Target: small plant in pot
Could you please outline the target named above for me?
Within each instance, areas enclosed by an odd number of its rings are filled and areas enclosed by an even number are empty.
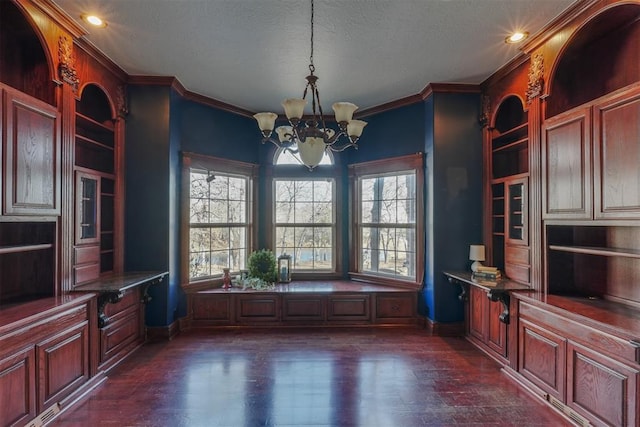
[[[262,249],[252,252],[247,261],[248,267],[248,278],[239,280],[239,285],[241,285],[243,289],[250,288],[258,290],[273,288],[277,275],[277,263],[276,258],[272,251],[268,249]]]

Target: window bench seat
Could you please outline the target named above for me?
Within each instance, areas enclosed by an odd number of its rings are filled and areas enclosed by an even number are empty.
[[[257,290],[234,288],[227,290],[219,288],[187,293],[188,311],[185,327],[254,326],[391,326],[414,326],[418,324],[417,307],[417,290],[342,280],[328,281],[296,281],[286,284],[277,284],[273,290]]]

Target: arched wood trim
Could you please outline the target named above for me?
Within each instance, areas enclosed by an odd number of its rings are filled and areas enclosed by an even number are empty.
[[[636,0],[628,0],[605,6],[586,18],[581,24],[575,27],[570,35],[566,39],[551,61],[548,75],[545,86],[544,85],[542,98],[548,98],[552,93],[553,83],[560,63],[564,58],[566,53],[573,45],[577,36],[581,34],[585,27],[589,26],[594,20],[616,8],[630,5],[640,7],[640,1]],[[533,51],[532,55],[536,53]]]
[[[100,83],[92,81],[88,82],[82,82],[80,87],[78,91],[78,100],[81,100],[85,89],[89,86],[94,86],[100,89],[104,93],[106,98],[109,105],[109,109],[111,113],[111,119],[115,121],[118,117],[115,103],[110,95],[109,91]]]
[[[526,102],[523,95],[515,93],[506,93],[500,98],[498,102],[494,104],[490,114],[490,120],[489,129],[495,129],[495,123],[497,116],[497,114],[500,108],[507,99],[513,97],[518,98],[522,107],[522,112],[527,113]]]

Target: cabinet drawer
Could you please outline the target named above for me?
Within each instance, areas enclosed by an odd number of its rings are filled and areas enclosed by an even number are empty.
[[[416,305],[417,303],[413,293],[381,294],[376,294],[376,320],[380,321],[384,321],[388,319],[413,319],[417,310]]]
[[[76,265],[82,264],[95,263],[99,262],[100,256],[100,248],[98,244],[94,246],[89,246],[75,247],[74,253],[74,260]]]
[[[275,295],[266,295],[255,295],[239,296],[237,300],[237,310],[236,310],[238,321],[247,322],[274,322],[280,320],[280,299]]]
[[[106,315],[112,318],[118,314],[132,307],[137,306],[141,304],[138,289],[131,289],[125,293],[121,301],[115,303],[110,303],[106,305],[105,310]]]
[[[103,363],[107,361],[128,345],[136,341],[141,335],[140,315],[138,309],[130,309],[120,318],[116,320],[112,320],[107,326],[101,329],[101,362]]]
[[[530,265],[529,249],[528,247],[516,246],[507,245],[505,251],[505,259],[506,263],[513,264],[525,265],[526,266]]]
[[[505,262],[505,272],[507,277],[515,281],[523,283],[530,283],[530,267],[526,266]]]
[[[336,295],[328,297],[328,320],[332,321],[353,320],[370,320],[370,295],[355,295]]]
[[[290,321],[302,320],[307,321],[323,321],[325,317],[325,308],[324,297],[312,295],[302,296],[293,296],[285,295],[283,298],[283,321]]]
[[[100,274],[100,267],[98,263],[94,264],[90,264],[79,266],[74,267],[75,284],[77,285],[94,280],[98,278]]]

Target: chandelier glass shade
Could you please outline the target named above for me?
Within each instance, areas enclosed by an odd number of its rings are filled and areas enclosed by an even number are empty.
[[[270,142],[278,147],[288,150],[297,155],[300,161],[311,170],[319,164],[326,150],[340,152],[350,147],[358,148],[357,143],[367,123],[361,120],[353,119],[353,114],[358,108],[355,104],[348,102],[337,102],[332,105],[338,130],[336,131],[326,126],[326,122],[320,101],[319,92],[317,86],[318,77],[314,74],[315,70],[313,61],[314,39],[314,1],[311,0],[311,51],[309,68],[310,74],[306,77],[307,83],[304,90],[302,98],[285,99],[282,103],[289,125],[274,127],[278,115],[272,112],[263,112],[253,115],[263,136],[262,143]],[[312,116],[304,116],[304,110],[307,104],[307,95],[310,91]],[[271,136],[275,128],[277,139]]]

